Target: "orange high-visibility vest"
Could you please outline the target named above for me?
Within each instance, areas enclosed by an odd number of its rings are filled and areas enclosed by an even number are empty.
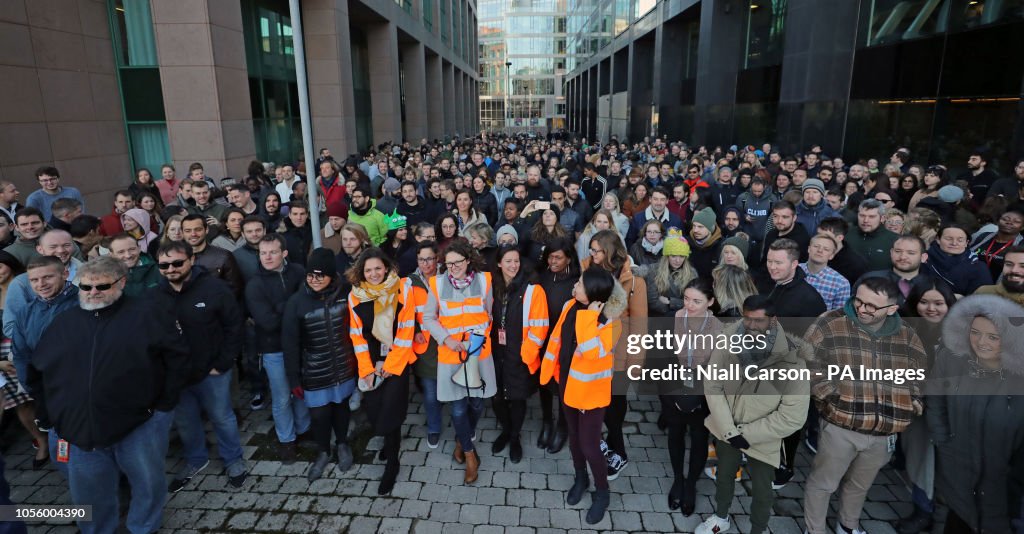
[[[549,311],[547,307],[546,293],[539,284],[529,284],[524,294],[523,307],[522,336],[523,344],[521,352],[522,361],[528,368],[531,373],[536,373],[541,366],[541,354],[546,336],[549,329]]]
[[[563,404],[576,409],[583,410],[607,407],[610,403],[614,360],[613,349],[616,340],[617,320],[609,320],[603,324],[599,323],[600,312],[581,308],[577,310],[574,328],[577,342],[564,388]],[[545,352],[541,367],[540,384],[547,384],[553,376],[557,383],[561,377],[559,356],[562,340],[561,335],[565,319],[572,306],[580,306],[576,300],[570,300],[563,308],[562,312],[553,330]]]
[[[424,353],[429,346],[429,336],[422,327],[423,321],[423,313],[428,297],[426,288],[415,285],[410,277],[402,278],[403,293],[405,305],[414,307],[415,321],[417,328],[413,333],[412,344],[413,350],[416,355]],[[415,341],[415,332],[422,332],[424,341],[420,343]]]
[[[469,349],[470,332],[478,332],[486,337],[479,355],[480,361],[491,357],[490,331],[491,327],[490,310],[486,309],[485,303],[492,292],[491,273],[477,272],[472,283],[477,286],[479,297],[473,297],[458,301],[448,301],[441,299],[438,289],[438,276],[431,277],[429,282],[430,296],[436,300],[438,305],[438,320],[448,333]],[[446,346],[443,339],[437,339],[438,355],[438,363],[456,365],[464,362],[467,354],[453,351]]]
[[[383,369],[389,373],[397,375],[401,374],[406,366],[416,361],[416,355],[412,349],[412,339],[414,334],[415,320],[415,307],[404,304],[409,300],[404,286],[397,299],[397,304],[400,308],[395,319],[395,333],[393,342],[385,359]],[[375,368],[368,343],[363,333],[364,325],[354,308],[362,302],[351,292],[348,300],[350,321],[350,336],[358,366],[358,377],[365,377],[374,372]]]

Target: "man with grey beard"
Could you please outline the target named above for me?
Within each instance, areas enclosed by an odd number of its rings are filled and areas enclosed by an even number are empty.
[[[52,424],[50,439],[55,461],[66,468],[72,504],[92,506],[92,521],[78,524],[84,532],[114,532],[120,523],[119,485],[122,472],[131,486],[131,498],[125,523],[131,532],[152,532],[160,529],[167,488],[164,472],[170,426],[190,355],[172,316],[140,299],[122,297],[128,269],[117,259],[103,256],[80,266],[78,305],[59,314],[43,333],[29,366],[29,383],[38,404],[38,415],[43,424]],[[117,407],[117,417],[111,417],[110,408]]]

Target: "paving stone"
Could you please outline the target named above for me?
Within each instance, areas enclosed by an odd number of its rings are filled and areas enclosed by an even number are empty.
[[[580,512],[576,510],[560,510],[552,509],[550,512],[550,522],[553,527],[564,529],[577,529],[581,528],[581,519]]]
[[[409,480],[426,483],[436,483],[440,474],[440,469],[436,467],[418,466],[413,468],[413,469]]]
[[[431,504],[429,501],[413,500],[403,500],[399,514],[401,517],[410,518],[425,519],[430,516]]]
[[[316,531],[320,516],[312,514],[293,514],[290,518],[285,528],[286,532],[307,533]]]
[[[412,521],[413,520],[405,518],[396,518],[392,517],[383,519],[377,531],[380,534],[406,534],[411,531]]]
[[[541,472],[535,472],[531,473],[522,473],[520,477],[522,488],[531,489],[548,489],[547,476]]]
[[[351,522],[348,531],[354,534],[371,533],[377,532],[381,520],[380,518],[360,517],[355,517]]]
[[[661,532],[673,532],[675,528],[671,515],[667,513],[648,512],[641,514],[642,518],[643,528],[648,531]]]
[[[534,507],[535,503],[535,493],[533,490],[523,489],[511,489],[507,491],[507,504],[524,508]]]
[[[375,499],[368,513],[373,516],[390,517],[397,517],[401,508],[401,500],[397,499]]]
[[[769,529],[772,534],[801,534],[803,531],[795,519],[791,517],[787,517],[771,516],[768,521]]]
[[[414,521],[412,532],[415,534],[441,534],[443,531],[443,524],[436,521]]]
[[[221,527],[227,519],[230,514],[226,511],[209,511],[204,513],[201,519],[194,524],[193,527],[199,529],[216,529]]]
[[[523,526],[538,527],[551,527],[550,516],[550,510],[541,508],[520,508],[520,522]]]
[[[562,491],[542,490],[538,490],[535,494],[535,501],[537,506],[543,508],[563,509],[565,505],[566,492]]]
[[[450,489],[448,496],[448,502],[463,504],[475,504],[477,496],[478,488],[467,486],[455,486]]]
[[[615,529],[631,532],[641,530],[643,527],[639,513],[626,511],[620,512],[607,512],[611,517],[612,524]]]
[[[431,506],[429,518],[432,521],[436,521],[442,523],[447,523],[458,522],[460,515],[461,505],[452,503],[442,503],[434,502]]]
[[[520,508],[513,506],[493,506],[490,510],[490,524],[497,525],[514,526],[519,524],[520,514]]]
[[[342,532],[346,530],[351,523],[352,517],[343,515],[324,515],[320,517],[320,521],[318,525],[318,530],[325,533]]]
[[[497,472],[493,474],[492,485],[496,487],[509,488],[518,488],[522,487],[520,484],[520,473],[510,472]]]
[[[482,505],[468,504],[463,506],[460,512],[460,522],[466,524],[471,524],[475,525],[488,523],[490,507]]]
[[[256,528],[257,530],[266,531],[281,531],[285,529],[290,517],[288,513],[269,512],[263,515],[257,523]]]
[[[336,496],[319,496],[312,504],[310,508],[310,512],[321,514],[337,514],[344,502],[344,498]]]
[[[473,534],[504,534],[505,530],[503,527],[494,525],[477,525],[473,530]]]

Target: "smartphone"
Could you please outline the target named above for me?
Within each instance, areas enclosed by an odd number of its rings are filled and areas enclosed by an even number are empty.
[[[538,201],[536,204],[537,209],[540,210],[546,210],[550,208],[550,202],[546,201]]]

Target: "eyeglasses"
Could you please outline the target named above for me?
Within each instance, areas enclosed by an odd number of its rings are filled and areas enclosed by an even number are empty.
[[[101,291],[106,291],[110,289],[125,277],[120,277],[111,283],[97,284],[94,285],[81,283],[79,285],[79,289],[84,292],[90,292],[94,289]]]
[[[877,200],[880,202],[886,203],[888,202],[892,202],[894,201],[890,198],[883,198],[875,197],[875,200]]]
[[[882,310],[899,305],[897,304],[893,304],[882,306],[877,306],[871,303],[867,303],[856,297],[854,297],[854,306],[858,308],[863,308],[864,311],[868,313],[874,313],[880,310]]]
[[[418,263],[424,263],[428,264],[436,262],[437,257],[431,257],[427,258],[417,258]]]
[[[647,230],[645,233],[648,235],[661,235],[662,233],[661,231],[657,230]]]
[[[590,248],[590,253],[593,255],[599,254],[603,254],[605,252],[604,251],[600,249]]]
[[[306,278],[307,280],[311,279],[315,281],[323,281],[327,275],[326,275],[322,273],[312,272],[306,274]]]
[[[181,268],[189,259],[182,259],[180,260],[176,260],[169,262],[161,262],[157,264],[159,270],[166,270],[172,267],[177,268]]]
[[[59,178],[53,177],[41,177],[37,179],[39,180],[37,181],[46,183],[50,182],[54,182],[59,180]]]
[[[451,262],[445,262],[445,266],[449,268],[453,268],[463,263],[468,261],[466,258],[459,260]]]

